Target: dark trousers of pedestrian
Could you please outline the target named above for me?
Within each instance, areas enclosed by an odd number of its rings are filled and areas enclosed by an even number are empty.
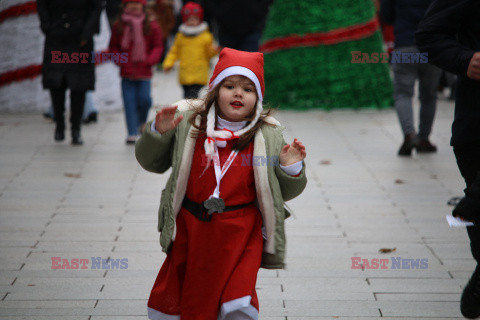
[[[392,67],[394,75],[394,94],[395,106],[400,124],[404,135],[415,133],[412,99],[414,95],[414,88],[417,78],[419,81],[419,89],[420,111],[418,137],[422,140],[427,140],[431,132],[436,110],[437,92],[439,82],[441,74],[441,69],[433,65],[426,63],[393,63]],[[418,49],[414,47],[403,47],[395,50],[396,52],[409,53],[419,53]]]
[[[474,182],[477,174],[480,170],[480,143],[475,145],[469,145],[454,147],[454,151],[457,162],[458,168],[466,183],[467,188]],[[471,251],[473,256],[478,263],[480,263],[480,226],[471,226],[467,228],[467,232],[469,236],[471,244]],[[478,208],[477,212],[480,212],[480,208]]]
[[[255,52],[259,51],[259,44],[261,36],[261,32],[256,31],[245,35],[234,35],[220,31],[219,32],[219,42],[220,46],[243,51],[251,52]]]
[[[198,98],[199,92],[202,89],[203,85],[195,84],[191,85],[182,85],[184,92],[184,98],[187,99],[194,99]]]
[[[71,90],[70,95],[70,120],[72,133],[75,130],[80,131],[83,112],[85,100],[86,91],[75,91]],[[54,116],[55,120],[58,130],[65,130],[65,122],[64,118],[65,108],[65,99],[67,87],[66,88],[65,82],[62,87],[58,88],[51,88],[50,91],[54,112]]]

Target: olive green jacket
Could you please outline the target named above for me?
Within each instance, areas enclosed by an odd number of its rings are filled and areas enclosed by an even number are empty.
[[[176,128],[161,135],[151,131],[151,122],[146,125],[146,129],[135,145],[135,152],[137,160],[144,169],[151,172],[162,173],[172,167],[172,171],[165,188],[162,192],[158,216],[158,231],[161,232],[160,243],[163,251],[168,252],[176,234],[176,217],[180,210],[186,191],[196,141],[191,135],[193,128],[188,121],[193,112],[190,107],[193,103],[199,105],[200,100],[182,100],[173,105],[178,105],[177,116],[182,113],[185,117]],[[294,198],[300,194],[306,186],[305,163],[299,176],[294,177],[287,174],[276,164],[261,161],[253,166],[257,198],[256,204],[262,214],[263,224],[266,231],[262,259],[262,267],[269,269],[279,269],[284,268],[285,249],[286,241],[284,227],[284,221],[290,214],[283,202]],[[267,121],[275,126],[264,125],[255,135],[253,159],[273,159],[279,156],[281,150],[285,143],[282,133],[283,129],[275,119],[268,117]],[[200,119],[196,119],[198,124]]]

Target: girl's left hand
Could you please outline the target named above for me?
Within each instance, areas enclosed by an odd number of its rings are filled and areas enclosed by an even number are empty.
[[[288,166],[293,164],[299,161],[302,161],[306,156],[306,152],[305,147],[300,141],[295,138],[292,144],[288,144],[283,147],[280,153],[279,159],[282,166]]]

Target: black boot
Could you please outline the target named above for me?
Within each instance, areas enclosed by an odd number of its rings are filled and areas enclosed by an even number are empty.
[[[83,119],[82,121],[84,124],[95,123],[97,122],[97,112],[93,112],[89,114],[86,118],[87,119]]]
[[[65,126],[63,125],[64,126],[57,124],[55,129],[54,140],[58,142],[63,141],[65,138],[65,132],[64,134]]]
[[[470,319],[474,319],[480,317],[480,266],[477,265],[476,269],[472,275],[462,294],[460,307],[462,315],[466,318]]]
[[[411,156],[412,151],[415,146],[416,135],[415,133],[411,133],[404,136],[404,141],[399,150],[398,153],[399,156]]]
[[[81,137],[80,130],[81,129],[72,129],[72,133],[71,131],[72,137],[72,144],[75,145],[83,145],[83,141]]]
[[[472,184],[468,186],[465,190],[465,197],[462,198],[453,210],[452,215],[456,217],[460,217],[466,220],[473,222],[477,225],[480,225],[480,171],[476,176],[476,177]]]
[[[415,145],[415,146],[417,153],[433,153],[437,152],[437,147],[431,143],[428,139],[419,139]]]

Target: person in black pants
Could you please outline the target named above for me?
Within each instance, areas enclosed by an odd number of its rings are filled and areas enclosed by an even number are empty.
[[[428,52],[429,61],[447,71],[458,75],[455,102],[455,117],[453,122],[451,143],[453,147],[459,169],[466,183],[465,196],[458,204],[453,211],[453,215],[469,221],[474,222],[474,226],[467,228],[473,256],[477,262],[477,266],[462,295],[460,308],[463,315],[472,319],[480,317],[480,0],[436,0],[429,8],[416,33],[416,42],[419,49]]]
[[[95,66],[92,62],[91,52],[94,50],[93,35],[98,31],[100,15],[102,8],[102,0],[38,0],[37,5],[41,29],[45,36],[45,41],[42,74],[43,87],[50,90],[54,112],[56,125],[54,137],[55,141],[63,141],[65,137],[65,122],[64,118],[65,106],[65,91],[70,88],[71,106],[70,120],[71,126],[72,144],[77,145],[83,144],[80,132],[81,122],[85,100],[85,94],[87,90],[94,90],[95,76]]]

